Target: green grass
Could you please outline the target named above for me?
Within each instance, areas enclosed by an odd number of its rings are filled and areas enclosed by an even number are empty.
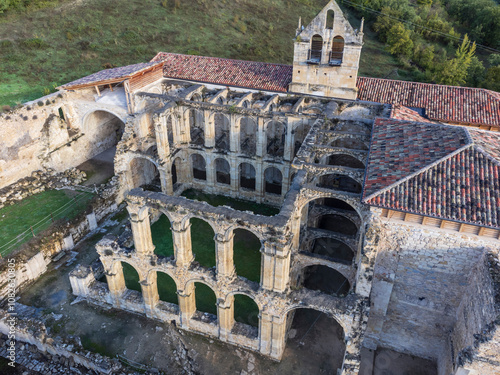
[[[167,257],[174,256],[172,233],[170,227],[170,223],[168,219],[165,215],[161,215],[161,216],[151,227],[153,243],[155,246],[155,254]]]
[[[6,206],[0,210],[0,247],[3,246],[0,250],[3,256],[7,255],[20,245],[26,242],[32,238],[30,227],[32,225],[35,235],[48,228],[52,223],[51,212],[54,220],[71,220],[86,209],[94,194],[87,193],[79,193],[77,198],[72,203],[73,197],[77,195],[72,192],[66,192],[58,190],[50,190],[26,198],[11,206]],[[24,232],[16,246],[12,246],[14,240]]]
[[[142,289],[140,284],[139,283],[139,277],[138,273],[133,266],[129,265],[128,263],[122,262],[121,261],[126,288],[130,290],[134,290],[142,293]]]
[[[261,244],[259,239],[255,235],[248,231],[240,229],[236,229],[234,232],[233,247],[234,252],[233,257],[237,275],[244,277],[251,281],[260,282],[261,255],[260,250]]]
[[[216,263],[215,244],[214,238],[215,234],[211,226],[206,222],[200,219],[193,218],[191,221],[191,235],[192,251],[195,257],[195,260],[200,263],[203,267],[210,268],[215,267]]]
[[[225,205],[241,211],[250,211],[256,214],[268,216],[273,216],[279,213],[279,209],[274,207],[249,201],[236,199],[227,197],[220,195],[207,194],[197,190],[189,189],[184,191],[182,195],[183,196],[190,199],[206,202],[215,207]]]
[[[51,2],[43,9],[30,8],[21,12],[14,11],[0,14],[0,102],[0,106],[34,99],[60,85],[108,67],[119,66],[148,61],[158,52],[162,51],[291,64],[293,57],[293,40],[299,16],[305,26],[326,4],[328,0],[253,0],[219,1],[197,0],[182,2],[153,0],[90,0],[79,3],[64,0],[59,2]],[[383,69],[378,68],[379,59],[371,60],[369,56],[362,59],[361,72],[391,71],[393,67],[386,67],[387,62],[394,63],[394,59],[381,61]],[[373,37],[367,34],[365,42]]]
[[[257,327],[259,322],[259,310],[257,304],[249,297],[245,295],[238,294],[234,296],[234,317],[236,321],[242,323]]]
[[[178,304],[178,299],[176,285],[174,281],[170,276],[166,274],[161,272],[157,272],[157,283],[159,296],[160,300],[171,303]]]
[[[216,296],[212,289],[208,286],[202,283],[195,283],[195,292],[196,308],[198,311],[210,313],[217,316]]]

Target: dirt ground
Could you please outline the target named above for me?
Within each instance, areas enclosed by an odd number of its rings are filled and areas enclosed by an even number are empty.
[[[103,183],[114,175],[114,158],[116,151],[116,147],[113,147],[97,155],[93,158],[79,165],[77,169],[87,172],[88,179],[82,184],[86,186],[98,185]]]

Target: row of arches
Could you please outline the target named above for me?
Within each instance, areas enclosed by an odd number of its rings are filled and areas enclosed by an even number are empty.
[[[328,61],[330,65],[341,65],[343,60],[344,47],[345,43],[344,38],[338,35],[333,38],[332,43],[329,49]],[[321,62],[323,51],[323,46],[324,44],[322,35],[316,34],[311,39],[308,62],[319,64]]]

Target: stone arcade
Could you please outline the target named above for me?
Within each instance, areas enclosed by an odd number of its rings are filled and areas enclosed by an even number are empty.
[[[370,373],[380,347],[435,361],[439,374],[494,374],[499,358],[480,348],[477,336],[489,327],[487,344],[498,343],[500,334],[493,322],[498,319],[498,268],[500,225],[500,153],[500,101],[498,93],[484,90],[357,77],[363,32],[352,28],[332,0],[307,27],[297,29],[293,66],[164,53],[160,53],[150,62],[102,71],[59,87],[61,92],[19,113],[22,120],[30,114],[32,121],[21,128],[22,136],[7,137],[20,119],[1,117],[6,124],[0,134],[8,152],[9,167],[2,169],[2,188],[40,168],[66,169],[115,146],[116,202],[127,202],[134,244],[124,238],[106,237],[96,245],[107,283],[97,281],[91,266],[79,265],[70,276],[73,293],[95,304],[128,310],[252,350],[280,361],[296,310],[307,308],[325,313],[342,332],[338,341],[346,351],[339,366],[343,374]],[[233,239],[237,230],[249,231],[260,240],[260,282],[239,276],[233,253]],[[223,206],[216,207],[180,196],[189,188],[281,207],[276,216],[264,216]],[[209,224],[214,231],[216,266],[210,269],[198,264],[191,238],[191,219],[200,219]],[[150,225],[164,214],[171,224],[174,255],[166,258],[155,254]],[[258,328],[234,321],[235,298],[238,294],[250,297],[259,309]],[[196,282],[209,286],[217,297],[217,316],[199,313],[196,306]],[[160,273],[168,275],[176,285],[178,304],[160,301],[156,280]],[[126,262],[138,272],[142,292],[127,290],[121,264]],[[464,364],[464,351],[477,350],[476,360]]]

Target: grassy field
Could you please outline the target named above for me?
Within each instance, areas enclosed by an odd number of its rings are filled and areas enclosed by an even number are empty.
[[[30,227],[33,227],[34,234],[36,235],[48,228],[54,220],[71,220],[87,208],[89,201],[92,199],[93,195],[89,193],[76,193],[72,191],[50,190],[32,196],[24,199],[14,205],[5,207],[0,210],[0,253],[4,256],[16,249],[20,245],[28,241],[33,237]]]
[[[177,0],[98,0],[68,1],[48,1],[45,8],[0,14],[0,105],[9,105],[35,99],[54,90],[56,86],[106,68],[148,61],[159,51],[162,51],[291,64],[293,56],[293,40],[299,16],[306,25],[326,4],[328,0],[225,0],[214,2],[206,0],[181,1]],[[360,75],[385,76],[397,68],[397,62],[375,38],[373,33],[367,31],[365,38],[366,47],[362,55]]]

